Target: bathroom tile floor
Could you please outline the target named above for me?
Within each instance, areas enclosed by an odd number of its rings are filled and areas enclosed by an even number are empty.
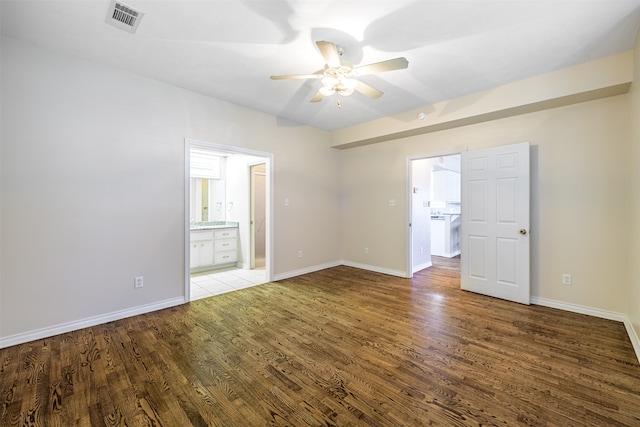
[[[267,283],[266,272],[265,268],[258,268],[251,270],[246,270],[234,267],[230,268],[191,274],[190,283],[190,296],[192,301],[258,285]]]

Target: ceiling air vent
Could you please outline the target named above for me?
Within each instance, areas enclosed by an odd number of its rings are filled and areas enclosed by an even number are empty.
[[[139,25],[144,13],[138,11],[129,6],[115,0],[111,0],[109,8],[107,12],[106,22],[111,25],[131,33],[135,33]]]

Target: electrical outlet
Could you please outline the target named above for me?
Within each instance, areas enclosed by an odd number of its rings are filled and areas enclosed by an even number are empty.
[[[565,285],[572,285],[572,276],[569,274],[563,274],[562,277],[562,284]]]
[[[304,251],[300,250],[298,252],[298,258],[302,258],[303,256],[303,252]]]
[[[142,288],[144,284],[143,281],[143,276],[136,276],[134,280],[134,288]]]
[[[367,255],[369,254],[369,249],[370,248],[366,247],[364,249],[364,254]]]

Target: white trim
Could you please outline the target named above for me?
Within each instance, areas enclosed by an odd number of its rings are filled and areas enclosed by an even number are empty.
[[[432,267],[433,263],[429,261],[422,264],[415,266],[415,267],[412,272],[412,274],[430,267]]]
[[[184,209],[185,211],[183,220],[184,234],[184,296],[185,302],[190,302],[190,246],[190,228],[191,214],[190,210],[191,206],[190,171],[190,151],[191,145],[189,140],[185,139],[184,150],[185,179],[184,184]]]
[[[347,261],[342,261],[341,264],[347,266],[361,269],[390,275],[399,277],[404,278],[411,278],[413,275],[407,275],[406,271],[397,270],[393,270],[376,266],[359,263]]]
[[[167,308],[183,304],[186,302],[185,298],[180,297],[139,306],[79,320],[60,324],[31,331],[0,338],[0,349],[3,348],[57,335],[122,319],[148,313]]]
[[[569,303],[532,296],[530,299],[531,304],[554,308],[575,313],[583,314],[606,319],[621,322],[623,323],[635,352],[637,358],[640,363],[640,340],[634,329],[630,320],[626,314],[608,311]]]
[[[636,333],[630,320],[626,315],[625,317],[624,324],[635,352],[637,358],[640,363],[640,339]]]
[[[341,265],[341,262],[337,261],[335,262],[327,263],[309,267],[302,269],[287,272],[276,275],[273,279],[274,281],[286,279],[326,269],[336,267]]]
[[[624,322],[627,316],[621,313],[613,312],[605,310],[584,306],[539,297],[531,296],[530,301],[531,304],[554,308],[575,313],[583,314],[615,321]]]
[[[370,271],[386,274],[403,278],[407,278],[405,271],[387,269],[371,265],[364,264],[347,261],[336,261],[328,263],[313,266],[302,269],[287,272],[276,275],[273,279],[274,281],[286,279],[318,271],[343,265],[360,269]]]

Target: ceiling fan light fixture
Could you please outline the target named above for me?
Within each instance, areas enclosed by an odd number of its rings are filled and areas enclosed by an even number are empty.
[[[323,85],[328,87],[332,87],[338,84],[340,81],[336,78],[329,76],[322,78],[321,81]]]
[[[335,86],[331,85],[327,85],[320,88],[319,91],[323,96],[329,96],[335,93],[336,91]]]
[[[352,94],[353,94],[354,90],[353,88],[345,87],[339,87],[337,90],[340,95],[344,96],[348,96]]]
[[[346,88],[352,89],[353,90],[358,85],[358,81],[354,79],[349,78],[345,78],[347,79],[342,80],[341,84]]]
[[[355,91],[375,100],[384,93],[354,78],[359,76],[402,69],[407,68],[408,64],[406,58],[402,57],[355,67],[341,62],[342,50],[334,43],[323,41],[316,41],[317,46],[325,60],[325,65],[323,71],[312,74],[306,74],[271,76],[271,80],[292,79],[320,79],[323,86],[318,91],[309,101],[313,103],[319,102],[325,97],[338,93],[338,104],[340,108],[340,96],[349,96]]]

